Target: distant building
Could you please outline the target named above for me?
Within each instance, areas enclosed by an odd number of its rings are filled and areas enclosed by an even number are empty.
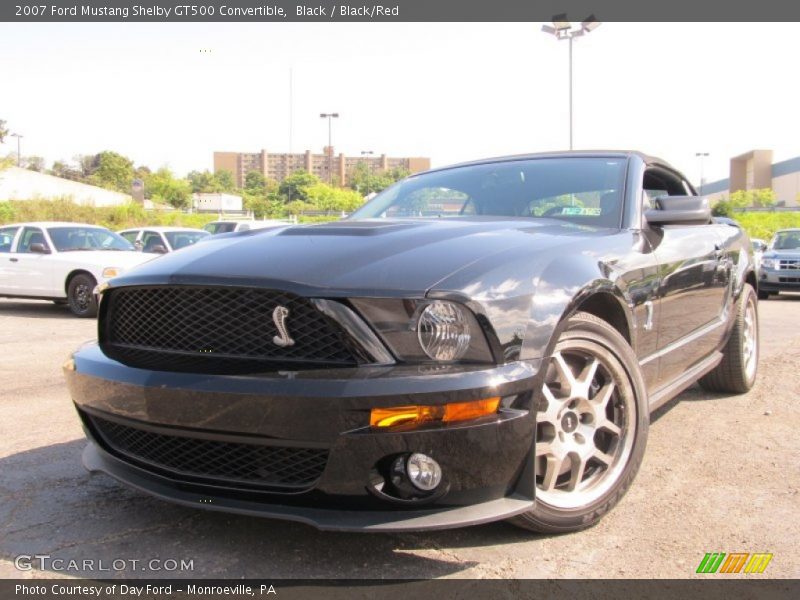
[[[241,212],[243,209],[243,202],[242,197],[236,195],[223,193],[193,193],[194,208],[200,212]]]
[[[730,159],[730,176],[725,179],[702,184],[702,192],[713,202],[740,190],[747,191],[757,189],[769,188],[773,189],[776,195],[778,205],[790,207],[800,205],[800,156],[773,164],[771,150],[753,150]]]
[[[9,167],[0,171],[0,201],[68,198],[78,204],[100,207],[122,205],[133,200],[130,195],[110,190],[17,167]]]
[[[256,153],[214,152],[214,173],[225,170],[231,172],[237,185],[243,188],[247,173],[254,171],[261,172],[265,177],[279,181],[299,170],[304,170],[316,175],[323,181],[331,181],[338,185],[345,185],[349,182],[351,174],[357,164],[365,163],[371,172],[377,172],[400,168],[416,173],[430,168],[430,159],[417,157],[413,158],[390,158],[385,155],[375,156],[347,157],[343,154],[335,155],[333,148],[325,146],[322,154],[314,154],[309,150],[301,154],[278,153],[269,153],[266,149]]]

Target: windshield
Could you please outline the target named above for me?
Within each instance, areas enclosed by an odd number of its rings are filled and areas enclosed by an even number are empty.
[[[426,218],[477,216],[551,218],[604,227],[619,227],[621,222],[622,200],[626,162],[625,158],[559,157],[510,161],[459,167],[417,176],[404,180],[382,192],[352,215],[350,219],[403,217]]]
[[[95,227],[88,227],[73,226],[69,227],[60,227],[48,228],[48,232],[58,252],[89,250],[107,250],[130,251],[135,249],[130,243],[119,235],[103,228]]]
[[[773,239],[771,246],[773,250],[793,250],[800,249],[800,231],[789,231],[785,232],[779,232]]]
[[[222,222],[213,222],[205,225],[203,229],[211,234],[229,233],[234,231],[236,227],[236,223]]]
[[[208,232],[180,231],[175,231],[173,232],[166,232],[165,235],[169,243],[173,250],[177,250],[195,243],[199,240],[212,234]]]

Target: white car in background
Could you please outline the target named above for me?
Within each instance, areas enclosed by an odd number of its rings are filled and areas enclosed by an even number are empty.
[[[296,222],[289,220],[284,220],[274,219],[272,220],[250,221],[220,220],[211,222],[205,225],[203,229],[208,232],[214,235],[274,227],[278,227],[296,224]]]
[[[165,254],[194,244],[202,239],[211,235],[207,230],[177,227],[141,227],[128,229],[116,232],[121,236],[134,245],[135,249],[146,253]]]
[[[94,317],[97,311],[97,299],[94,292],[96,286],[154,257],[137,251],[127,240],[105,228],[93,225],[63,222],[34,222],[0,226],[0,297],[44,299],[67,305],[77,317]]]

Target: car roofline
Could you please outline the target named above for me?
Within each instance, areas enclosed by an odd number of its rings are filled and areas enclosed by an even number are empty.
[[[417,177],[424,174],[440,172],[456,168],[484,165],[497,163],[551,158],[622,158],[629,159],[633,157],[638,157],[648,166],[662,167],[677,172],[678,170],[665,160],[634,150],[573,150],[571,151],[553,151],[537,153],[529,153],[486,158],[452,164],[427,170],[411,175],[409,179]]]

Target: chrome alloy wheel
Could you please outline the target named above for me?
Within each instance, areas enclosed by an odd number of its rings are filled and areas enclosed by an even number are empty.
[[[604,346],[590,340],[572,339],[559,343],[548,367],[537,417],[536,467],[537,471],[537,499],[555,508],[564,509],[584,507],[604,495],[621,476],[630,457],[634,441],[637,418],[634,394],[624,367],[616,357]]]
[[[755,301],[751,297],[749,300],[745,309],[742,345],[742,361],[744,365],[745,373],[747,380],[751,382],[754,377],[758,361],[758,325],[756,307]]]

